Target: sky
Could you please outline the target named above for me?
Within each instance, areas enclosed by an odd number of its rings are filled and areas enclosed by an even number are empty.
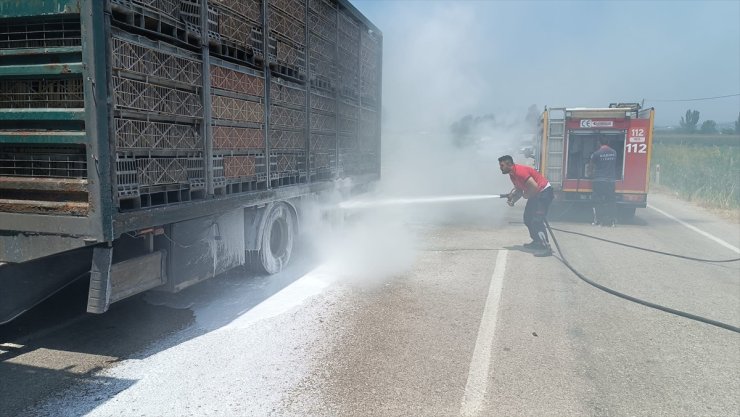
[[[430,129],[446,126],[467,114],[479,115],[493,113],[498,118],[522,118],[530,105],[554,107],[605,107],[611,102],[644,102],[645,107],[656,107],[656,126],[676,125],[688,108],[700,111],[702,121],[712,119],[719,123],[736,121],[740,112],[740,96],[711,100],[673,102],[667,101],[740,94],[740,1],[543,1],[443,0],[349,0],[383,32],[383,119],[386,128],[403,130]]]

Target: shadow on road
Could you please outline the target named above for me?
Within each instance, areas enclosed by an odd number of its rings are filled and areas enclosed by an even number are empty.
[[[540,250],[527,248],[522,245],[512,245],[508,246],[503,246],[503,248],[508,250],[511,251],[517,251],[530,254],[534,256],[534,255],[539,252],[543,252]]]

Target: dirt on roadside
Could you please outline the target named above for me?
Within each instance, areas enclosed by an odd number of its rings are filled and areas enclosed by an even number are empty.
[[[666,195],[682,200],[695,207],[704,209],[716,215],[724,220],[731,222],[735,224],[740,224],[740,209],[724,209],[715,207],[696,201],[690,201],[682,197],[676,192],[665,186],[661,186],[651,185],[650,189],[650,193]]]

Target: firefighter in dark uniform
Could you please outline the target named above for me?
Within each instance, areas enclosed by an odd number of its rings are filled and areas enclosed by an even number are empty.
[[[608,146],[608,142],[606,138],[602,136],[598,138],[600,147],[591,155],[590,162],[592,185],[592,198],[594,206],[594,225],[609,226],[614,227],[616,224],[616,202],[615,189],[616,173],[615,166],[617,158],[617,154],[615,150]]]

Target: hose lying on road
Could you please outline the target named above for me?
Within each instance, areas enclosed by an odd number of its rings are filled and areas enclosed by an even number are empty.
[[[740,334],[740,327],[733,326],[725,323],[689,313],[667,307],[637,298],[617,291],[593,281],[574,268],[569,262],[565,256],[554,234],[552,229],[547,221],[544,222],[560,255],[559,260],[577,276],[582,280],[592,286],[613,295],[642,305],[648,307],[693,320],[735,332]]]
[[[550,233],[554,230],[561,232],[585,237],[630,248],[636,249],[658,254],[679,258],[688,260],[711,263],[724,263],[740,261],[740,258],[736,258],[720,260],[715,260],[691,257],[678,254],[670,253],[642,247],[602,238],[583,233],[562,229],[552,227],[548,226],[551,230]]]

